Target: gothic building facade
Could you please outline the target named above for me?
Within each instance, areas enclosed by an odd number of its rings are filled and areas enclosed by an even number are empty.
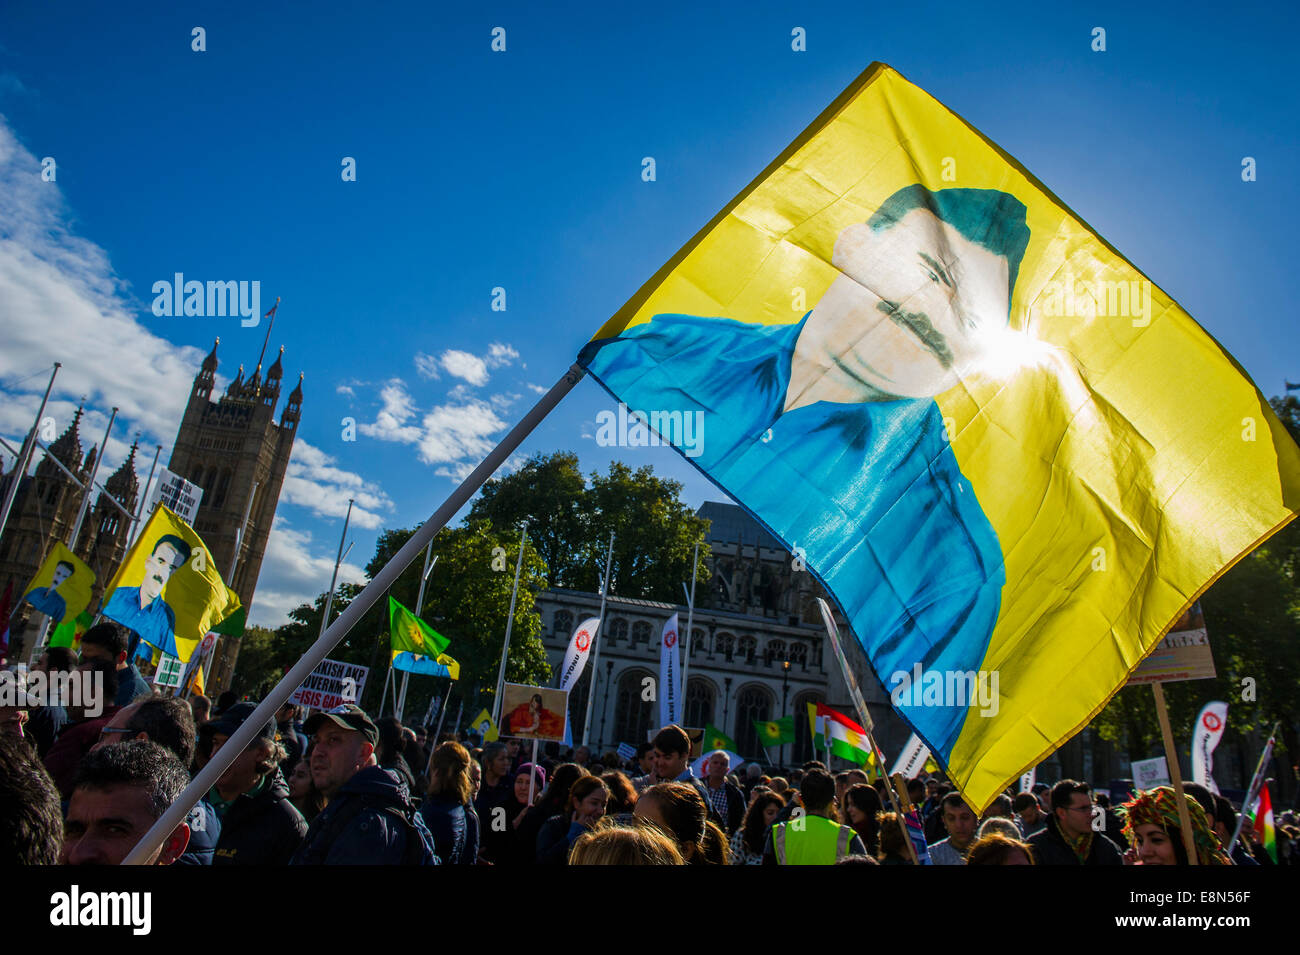
[[[218,339],[195,377],[167,468],[205,490],[193,526],[211,552],[224,579],[238,594],[242,605],[250,608],[301,414],[302,375],[276,420],[283,373],[283,348],[263,377],[262,360],[247,379],[242,366],[223,394],[214,399]],[[81,504],[82,489],[93,468],[96,449],[83,450],[79,430],[82,413],[79,408],[71,424],[49,447],[29,477],[10,473],[0,478],[0,501],[10,481],[21,480],[0,545],[0,594],[12,579],[15,602],[57,541],[67,542]],[[97,583],[90,607],[97,607],[103,590],[124,555],[131,536],[131,519],[143,490],[136,475],[137,449],[134,444],[126,461],[105,481],[84,521],[73,550],[95,571]],[[238,638],[220,640],[208,685],[215,692],[228,685],[238,651]],[[13,633],[21,633],[30,611],[24,603],[10,625]]]
[[[218,338],[195,379],[167,468],[205,490],[193,527],[207,545],[226,583],[239,595],[242,607],[250,608],[301,414],[303,396],[301,373],[277,421],[276,414],[283,374],[283,347],[264,377],[261,358],[251,376],[245,378],[243,365],[220,398],[212,399],[218,362]],[[238,638],[220,639],[208,686],[216,691],[229,685],[238,652]]]
[[[660,632],[670,615],[678,613],[684,648],[684,725],[699,729],[711,724],[736,740],[742,756],[793,765],[813,757],[806,703],[820,701],[856,719],[850,695],[826,634],[815,598],[825,591],[791,554],[736,505],[708,502],[697,513],[709,520],[711,607],[704,609],[700,590],[687,642],[687,606],[610,595],[594,673],[590,665],[571,693],[570,715],[575,741],[580,741],[593,679],[595,686],[588,742],[595,748],[610,749],[623,741],[634,745],[658,728],[658,703],[646,698],[646,678],[658,681]],[[543,621],[543,639],[552,668],[558,670],[574,627],[585,618],[599,616],[600,594],[554,589],[542,593],[536,602]],[[850,637],[844,647],[876,727],[877,740],[887,753],[897,753],[910,733],[892,712],[888,697]],[[765,752],[759,744],[753,723],[794,715],[796,742]],[[848,636],[847,626],[839,619],[840,633]]]

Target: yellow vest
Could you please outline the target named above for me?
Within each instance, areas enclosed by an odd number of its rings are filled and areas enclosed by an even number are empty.
[[[783,822],[773,826],[773,843],[778,865],[832,865],[849,854],[849,847],[855,834],[854,830],[821,816],[809,814],[801,817],[798,821]]]

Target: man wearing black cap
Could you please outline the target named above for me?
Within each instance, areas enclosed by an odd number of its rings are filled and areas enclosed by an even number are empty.
[[[393,865],[435,865],[440,863],[433,849],[433,839],[411,801],[408,789],[395,772],[378,767],[375,752],[380,732],[360,706],[346,704],[314,715],[303,728],[315,740],[310,761],[312,780],[328,801],[325,809],[310,823],[305,841],[292,860],[292,864]]]
[[[285,749],[277,742],[275,721],[268,721],[249,745],[229,764],[207,797],[221,818],[221,830],[213,860],[213,865],[286,865],[300,847],[307,830],[307,822],[289,800],[289,790],[279,767]],[[246,702],[230,707],[213,725],[213,749],[214,755],[252,714],[257,704]]]

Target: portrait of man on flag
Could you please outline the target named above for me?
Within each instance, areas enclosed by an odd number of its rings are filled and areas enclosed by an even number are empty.
[[[188,524],[164,506],[158,506],[106,589],[107,596],[100,613],[134,632],[139,638],[133,654],[148,646],[187,662],[198,642],[241,607],[239,598],[223,581],[205,544]]]
[[[35,610],[49,617],[52,627],[57,628],[63,621],[75,619],[89,603],[94,583],[94,572],[61,542],[56,542],[19,603],[26,602]]]

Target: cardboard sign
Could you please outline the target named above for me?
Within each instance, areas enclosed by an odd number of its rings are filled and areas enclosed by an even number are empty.
[[[1165,756],[1148,760],[1136,761],[1131,764],[1134,789],[1146,791],[1161,786],[1172,786]]]
[[[205,490],[163,467],[160,478],[150,494],[145,513],[151,513],[156,505],[160,503],[179,516],[188,524],[193,525]]]
[[[153,682],[158,687],[178,687],[181,683],[185,665],[177,657],[167,654],[162,654],[155,673]]]
[[[1178,621],[1135,670],[1129,678],[1128,685],[1216,678],[1216,671],[1202,613],[1198,603]]]
[[[346,703],[357,703],[362,695],[369,668],[364,666],[326,659],[321,662],[303,684],[290,696],[289,701],[304,707],[321,710],[328,710]]]

